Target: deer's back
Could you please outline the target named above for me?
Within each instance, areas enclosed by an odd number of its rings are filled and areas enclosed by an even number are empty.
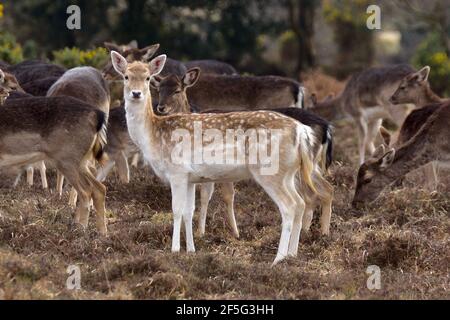
[[[196,67],[200,67],[202,74],[207,74],[207,73],[211,74],[226,75],[232,75],[237,74],[237,72],[235,68],[229,64],[220,61],[214,60],[192,60],[194,61],[189,61],[185,63],[186,68],[189,69]]]
[[[65,72],[67,70],[60,66],[42,61],[38,60],[28,60],[9,67],[8,72],[12,73],[16,78],[21,86],[29,82],[49,77],[55,77],[60,78]]]
[[[94,107],[106,113],[109,113],[110,94],[109,96],[109,87],[107,83],[103,78],[101,74],[97,69],[90,67],[78,67],[69,70],[51,86],[47,93],[47,96],[68,96],[77,98]]]
[[[348,104],[361,103],[363,107],[368,107],[375,106],[379,103],[380,99],[388,99],[394,93],[402,79],[415,71],[412,67],[406,64],[401,64],[399,65],[380,67],[372,67],[352,75],[343,92],[343,95]]]
[[[298,94],[300,85],[296,81],[285,78],[273,76],[263,76],[259,77],[234,75],[236,76],[213,75],[208,74],[201,75],[195,86],[191,87],[187,89],[187,94],[189,101],[198,106],[200,110],[219,109],[224,111],[239,110],[244,110],[267,109],[275,106],[288,107],[295,104]]]

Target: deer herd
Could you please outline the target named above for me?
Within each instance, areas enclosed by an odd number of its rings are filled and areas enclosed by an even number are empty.
[[[358,207],[375,201],[383,190],[415,169],[421,168],[431,189],[437,187],[437,169],[450,166],[450,104],[432,91],[428,82],[429,66],[417,71],[407,64],[367,69],[353,75],[337,97],[314,103],[306,109],[304,88],[295,80],[274,76],[242,76],[229,64],[213,60],[197,60],[184,63],[161,55],[154,57],[159,48],[158,44],[139,49],[136,43],[121,46],[111,43],[104,43],[112,57],[102,70],[84,66],[68,70],[43,61],[32,60],[13,65],[0,63],[0,168],[16,175],[15,186],[19,181],[23,172],[27,172],[27,183],[32,185],[34,168],[39,170],[43,188],[48,188],[46,167],[57,169],[56,191],[62,196],[65,177],[72,189],[69,202],[75,209],[75,222],[87,227],[91,205],[95,209],[98,232],[107,236],[107,221],[105,215],[106,188],[102,183],[115,166],[121,183],[130,183],[129,158],[133,157],[135,166],[141,156],[157,176],[171,188],[173,223],[172,252],[180,251],[181,230],[184,226],[187,252],[195,252],[193,225],[196,185],[200,188],[201,207],[198,222],[198,234],[204,236],[208,206],[216,184],[220,184],[221,195],[226,204],[226,218],[234,236],[240,237],[234,210],[234,182],[250,179],[262,188],[276,204],[281,215],[281,236],[274,264],[297,254],[301,229],[308,232],[316,207],[321,208],[320,229],[323,235],[329,235],[334,190],[327,177],[333,159],[333,135],[332,122],[347,117],[353,121],[358,133],[359,167],[352,206]],[[400,131],[391,133],[381,126],[383,119],[389,119],[400,127]],[[377,136],[382,137],[383,144],[375,146]]]

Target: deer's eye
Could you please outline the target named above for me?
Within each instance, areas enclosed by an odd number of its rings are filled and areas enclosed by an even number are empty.
[[[146,81],[150,81],[150,77],[148,77],[147,76]]]
[[[130,78],[127,76],[124,77],[126,81],[127,80]]]
[[[400,91],[401,89],[402,91],[407,89],[405,88],[407,87],[400,87]]]

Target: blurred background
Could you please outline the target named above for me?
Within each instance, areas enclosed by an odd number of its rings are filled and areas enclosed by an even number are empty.
[[[317,69],[342,81],[353,72],[369,66],[406,62],[418,67],[429,64],[432,68],[431,81],[433,88],[438,94],[446,95],[450,94],[450,0],[399,0],[395,1],[347,0],[173,0],[9,0],[0,2],[0,60],[15,64],[25,59],[43,58],[70,67],[78,65],[92,65],[101,68],[109,56],[103,46],[103,41],[113,41],[120,44],[136,40],[140,47],[159,42],[161,46],[160,52],[166,53],[172,58],[184,61],[198,59],[217,59],[230,63],[243,73],[284,75],[302,80],[302,75]],[[66,23],[68,16],[66,10],[71,3],[81,7],[81,30],[67,30]],[[365,10],[371,3],[381,7],[381,30],[369,30],[366,25],[368,15]]]

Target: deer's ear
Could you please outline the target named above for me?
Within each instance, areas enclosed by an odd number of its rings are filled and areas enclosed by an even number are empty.
[[[189,70],[188,70],[184,76],[183,77],[182,81],[185,87],[190,87],[194,85],[197,81],[200,75],[200,68],[193,68]]]
[[[137,49],[138,47],[138,45],[137,40],[131,40],[127,46],[127,47]]]
[[[150,67],[150,72],[151,76],[153,76],[157,75],[161,72],[164,67],[166,60],[167,56],[164,54],[157,57],[150,61],[149,65]]]
[[[113,66],[116,71],[123,76],[124,76],[125,73],[127,68],[128,63],[127,61],[122,55],[115,51],[111,51],[111,58]]]
[[[113,43],[109,42],[104,42],[104,44],[105,48],[109,50],[110,51],[114,51],[121,52],[121,50],[119,46]]]
[[[151,76],[150,85],[151,87],[157,90],[159,90],[160,84],[162,79],[163,78],[157,75],[152,77]]]
[[[372,155],[373,158],[378,158],[384,155],[386,151],[386,149],[384,145],[385,144],[382,144],[377,147]]]
[[[407,79],[411,82],[422,82],[427,81],[430,71],[430,67],[428,66],[426,66],[424,67],[415,73],[414,73]]]
[[[392,149],[390,150],[382,156],[381,160],[380,169],[384,170],[385,169],[389,167],[393,162],[395,158],[395,149]]]
[[[387,147],[390,145],[391,141],[391,135],[388,131],[388,130],[383,127],[380,127],[380,134],[383,139],[384,143]]]
[[[3,84],[5,80],[5,76],[4,72],[0,69],[0,84]]]
[[[158,44],[154,44],[141,49],[140,50],[141,54],[143,54],[142,59],[143,62],[149,62],[159,48],[161,46]]]

